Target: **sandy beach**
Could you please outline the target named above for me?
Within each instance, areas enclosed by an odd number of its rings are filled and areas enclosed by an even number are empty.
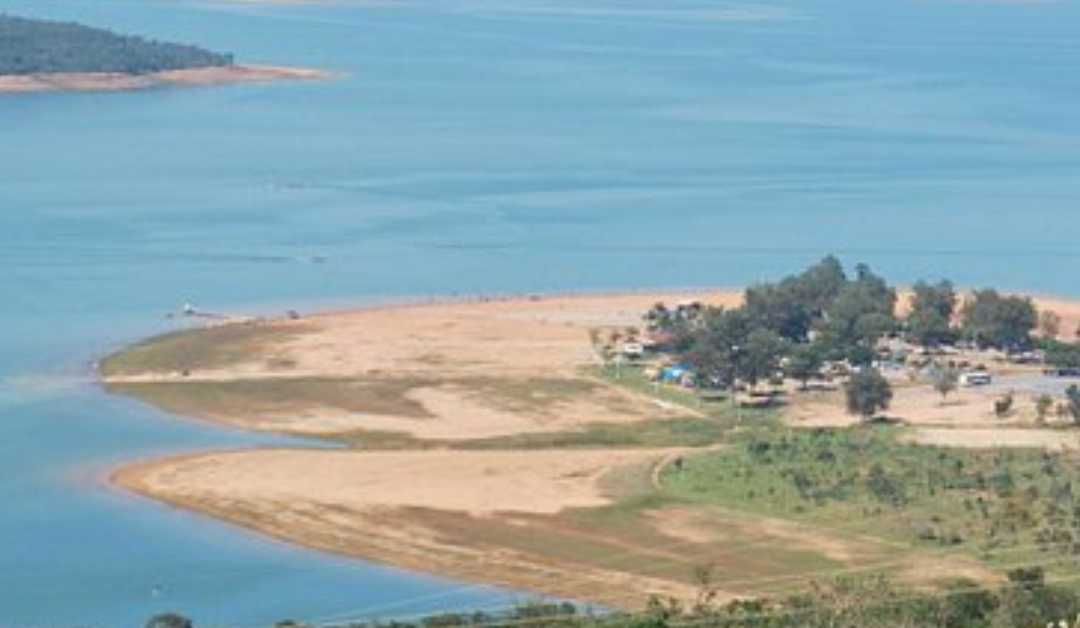
[[[314,80],[331,78],[331,74],[319,70],[282,66],[258,65],[234,65],[234,66],[168,71],[142,75],[115,73],[78,73],[15,75],[0,75],[0,94],[31,93],[53,91],[95,92],[128,91],[163,87],[196,86],[300,80]]]
[[[238,348],[237,359],[220,364],[193,364],[184,369],[122,370],[105,375],[106,385],[211,385],[241,382],[248,386],[304,382],[325,389],[328,382],[350,382],[353,390],[333,390],[314,398],[282,397],[279,403],[252,403],[240,389],[234,403],[171,405],[178,412],[243,428],[303,435],[331,436],[358,430],[402,432],[418,438],[456,441],[537,432],[556,432],[598,422],[626,423],[651,418],[685,416],[688,410],[659,407],[652,399],[582,373],[602,363],[589,334],[598,329],[621,330],[641,326],[641,314],[658,301],[676,302],[691,296],[678,293],[508,299],[413,305],[321,314],[297,320],[274,320],[250,325],[254,340]],[[739,292],[718,292],[695,297],[716,305],[733,305],[742,301]],[[259,345],[260,334],[271,340]]]
[[[917,582],[928,574],[965,573],[977,579],[991,579],[975,560],[912,550],[896,559],[896,547],[843,533],[721,511],[659,504],[631,518],[609,520],[629,496],[650,494],[660,465],[690,452],[684,448],[549,446],[521,448],[521,438],[561,438],[603,425],[632,430],[656,422],[696,418],[695,408],[666,402],[598,376],[598,343],[636,335],[651,304],[693,299],[720,306],[739,305],[742,293],[730,291],[486,299],[365,309],[221,326],[149,341],[104,362],[104,385],[177,413],[245,429],[327,438],[349,444],[348,450],[275,449],[210,453],[141,462],[116,471],[111,480],[125,489],[304,546],[418,570],[634,609],[655,593],[689,599],[699,592],[693,573],[707,560],[732,568],[717,592],[723,599],[768,592],[770,582],[793,578],[783,565],[806,559],[851,568],[880,563]],[[976,392],[962,392],[947,406],[926,386],[898,390],[897,407],[912,426],[912,441],[947,446],[1062,447],[1072,435],[997,424]],[[794,403],[786,417],[794,426],[852,425],[833,398]],[[1047,302],[1070,326],[1080,318],[1076,303]],[[768,546],[768,561],[757,553],[744,548]]]

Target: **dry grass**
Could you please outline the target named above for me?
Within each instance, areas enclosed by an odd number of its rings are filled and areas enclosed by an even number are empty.
[[[281,322],[269,323],[237,323],[176,332],[155,337],[133,345],[103,360],[100,368],[106,379],[149,374],[169,374],[213,368],[224,368],[259,359],[272,347],[294,338],[304,331],[301,327]]]

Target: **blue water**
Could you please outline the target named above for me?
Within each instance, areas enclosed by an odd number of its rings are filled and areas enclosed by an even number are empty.
[[[87,377],[89,360],[124,342],[170,327],[161,314],[188,300],[215,309],[270,312],[408,296],[660,286],[738,285],[793,269],[828,252],[872,263],[900,282],[948,275],[957,281],[1080,296],[1080,175],[1080,3],[1064,0],[1029,3],[891,0],[587,0],[377,0],[314,5],[262,5],[162,0],[0,0],[0,11],[75,20],[235,52],[243,60],[322,67],[341,73],[334,82],[92,95],[0,97],[0,626],[137,625],[152,612],[176,608],[208,624],[255,627],[283,618],[394,614],[506,602],[508,594],[328,557],[264,540],[107,489],[99,479],[111,465],[164,451],[257,444],[268,439],[183,422],[131,401],[104,396]]]

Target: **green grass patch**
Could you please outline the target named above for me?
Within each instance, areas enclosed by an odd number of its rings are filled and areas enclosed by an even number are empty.
[[[473,440],[462,443],[457,447],[467,449],[544,449],[626,447],[656,448],[663,447],[704,447],[722,442],[734,427],[734,423],[708,418],[684,418],[680,419],[663,419],[623,423],[599,423],[588,425],[578,430],[524,434]]]
[[[483,399],[485,403],[513,412],[547,411],[555,408],[559,405],[572,402],[595,392],[601,387],[601,383],[585,377],[577,378],[550,378],[538,377],[528,378],[468,377],[470,378],[448,379],[443,383],[466,391]]]
[[[390,415],[421,419],[431,416],[421,404],[406,397],[408,391],[427,383],[423,381],[403,378],[368,379],[324,378],[292,378],[288,379],[262,379],[206,382],[190,381],[110,384],[111,391],[133,397],[175,413],[204,417],[236,417],[281,416],[321,408],[337,409],[352,413]]]
[[[101,370],[106,377],[131,375],[172,373],[202,369],[221,368],[253,360],[266,353],[268,348],[288,340],[303,332],[299,327],[282,324],[237,323],[212,327],[175,332],[151,338],[128,347],[102,361]],[[288,362],[284,358],[274,357],[275,364]]]
[[[759,429],[740,434],[726,451],[687,458],[681,468],[669,467],[663,475],[664,495],[691,503],[708,504],[862,534],[919,547],[954,548],[1003,564],[1034,555],[1080,554],[1080,475],[1075,458],[1034,450],[979,451],[955,450],[900,443],[895,429],[862,427],[843,430],[805,430]]]
[[[595,369],[596,376],[608,382],[648,397],[676,406],[682,407],[693,413],[716,419],[754,424],[779,424],[781,415],[779,408],[737,408],[731,401],[727,394],[721,391],[706,391],[695,389],[689,389],[674,385],[654,382],[646,376],[644,367],[638,364],[625,364],[618,367],[610,365]]]

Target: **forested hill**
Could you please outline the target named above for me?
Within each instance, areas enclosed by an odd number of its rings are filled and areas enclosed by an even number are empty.
[[[192,46],[158,42],[139,37],[118,35],[109,31],[73,23],[32,20],[0,14],[0,75],[23,75],[44,73],[97,72],[133,74],[147,74],[161,71],[233,65],[232,55],[216,53]]]

